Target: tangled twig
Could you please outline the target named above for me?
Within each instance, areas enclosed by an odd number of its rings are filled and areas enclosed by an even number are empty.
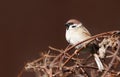
[[[119,67],[120,63],[120,58],[119,54],[120,48],[120,31],[116,30],[117,31],[113,31],[101,33],[91,37],[91,38],[85,40],[73,46],[68,46],[64,49],[57,49],[50,46],[49,47],[50,49],[48,53],[46,54],[42,54],[44,55],[40,58],[31,62],[27,63],[24,68],[26,68],[23,70],[29,71],[31,70],[35,72],[39,72],[39,77],[97,77],[95,76],[102,77],[109,77],[113,76],[114,77],[120,75],[120,70],[112,68],[115,64],[114,64],[116,59],[119,62],[117,66],[116,64],[116,67]],[[94,59],[90,56],[91,57],[87,58],[80,54],[81,53],[80,51],[85,48],[84,46],[82,47],[78,50],[74,50],[73,48],[78,45],[85,43],[87,41],[89,41],[89,43],[93,41],[96,41],[98,46],[99,46],[98,54],[100,58],[104,59],[104,61],[102,61],[105,67],[105,69],[100,73],[101,72],[97,71],[98,69],[98,68],[95,63]],[[53,54],[54,50],[56,52],[57,50],[58,54]],[[18,77],[22,77],[20,75],[19,73]],[[105,54],[107,54],[106,57],[105,56],[104,58]],[[87,53],[85,53],[86,55],[87,55]],[[90,54],[88,54],[88,55],[92,55]],[[83,58],[80,57],[83,56]],[[109,65],[108,63],[109,61]]]

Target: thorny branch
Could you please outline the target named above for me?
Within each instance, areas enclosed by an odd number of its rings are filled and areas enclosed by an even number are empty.
[[[115,77],[120,76],[120,69],[116,69],[119,68],[120,68],[120,31],[116,30],[117,31],[113,31],[101,33],[96,35],[73,46],[68,46],[64,49],[57,49],[49,46],[50,49],[47,54],[42,54],[44,55],[40,58],[31,62],[29,62],[25,65],[24,70],[27,71],[39,72],[39,77]],[[95,63],[94,59],[90,57],[90,58],[87,59],[85,56],[87,56],[92,55],[90,54],[88,55],[86,51],[83,56],[80,51],[85,48],[87,47],[87,45],[82,47],[78,50],[74,50],[73,48],[78,45],[81,44],[85,45],[84,44],[87,40],[90,43],[94,41],[96,42],[96,43],[99,47],[99,49],[97,53],[102,60],[103,58],[103,61],[102,61],[105,67],[104,71],[100,72],[96,70],[98,70],[98,68]],[[21,72],[18,76],[18,77],[22,77],[22,73]],[[58,52],[58,54],[53,54],[53,52]],[[117,61],[118,63],[115,65],[115,64]],[[112,68],[115,66],[116,68]],[[82,58],[80,57],[82,56]],[[22,71],[23,73],[23,70]]]

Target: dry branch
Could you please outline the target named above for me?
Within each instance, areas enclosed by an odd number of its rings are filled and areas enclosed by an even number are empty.
[[[120,35],[120,31],[116,30],[117,31],[113,31],[101,33],[96,35],[73,46],[67,46],[64,50],[62,49],[57,49],[49,46],[50,51],[46,54],[42,54],[44,55],[40,58],[31,62],[27,63],[24,68],[25,71],[29,71],[31,70],[39,73],[39,77],[113,77],[120,76],[120,69],[115,69],[118,68],[120,68]],[[91,56],[88,58],[84,57],[84,56],[90,55],[92,54],[83,53],[87,55],[81,55],[81,53],[80,51],[86,47],[87,47],[87,45],[82,47],[78,50],[74,50],[73,48],[78,45],[81,44],[84,44],[84,42],[89,41],[89,43],[94,41],[98,43],[96,43],[99,47],[99,49],[97,53],[98,54],[100,58],[105,59],[102,61],[106,69],[101,72],[98,71],[98,67],[96,65],[94,60]],[[58,54],[53,54],[51,53],[56,52],[57,50]],[[116,66],[115,64],[116,60],[118,63]],[[18,77],[21,77],[21,74],[19,74]],[[114,64],[116,67],[116,68],[113,68]],[[103,53],[99,52],[102,51]],[[83,57],[82,59],[81,56],[83,56]]]

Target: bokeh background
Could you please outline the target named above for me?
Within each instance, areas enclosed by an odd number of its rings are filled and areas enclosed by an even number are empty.
[[[39,57],[40,53],[40,52],[44,52],[48,50],[48,45],[58,48],[62,49],[66,47],[67,43],[64,37],[65,35],[65,27],[64,25],[66,21],[72,18],[74,18],[80,20],[85,26],[93,35],[96,34],[112,30],[120,30],[120,0],[1,0],[0,3],[0,77],[17,77],[18,74],[23,67],[26,62],[31,61]],[[29,75],[31,74],[26,73],[25,75],[24,73],[24,77],[34,77],[34,74]]]

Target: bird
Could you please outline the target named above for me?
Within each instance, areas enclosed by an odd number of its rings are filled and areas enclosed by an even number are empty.
[[[92,37],[91,33],[88,31],[89,30],[85,28],[85,27],[81,22],[76,19],[71,19],[69,20],[65,23],[66,29],[65,37],[67,41],[70,45],[74,45],[78,44],[78,43],[83,41]],[[98,54],[96,53],[99,47],[93,42],[91,44],[87,44],[89,45],[85,48],[89,48],[86,50],[88,50],[93,54],[94,58],[99,70],[100,71],[104,70],[104,67],[100,59]],[[78,45],[74,48],[77,49],[78,49],[82,47],[83,46],[85,46],[85,44],[81,44],[79,45]],[[88,41],[89,42],[84,42],[86,43],[90,42]],[[94,50],[95,49],[97,50]]]

